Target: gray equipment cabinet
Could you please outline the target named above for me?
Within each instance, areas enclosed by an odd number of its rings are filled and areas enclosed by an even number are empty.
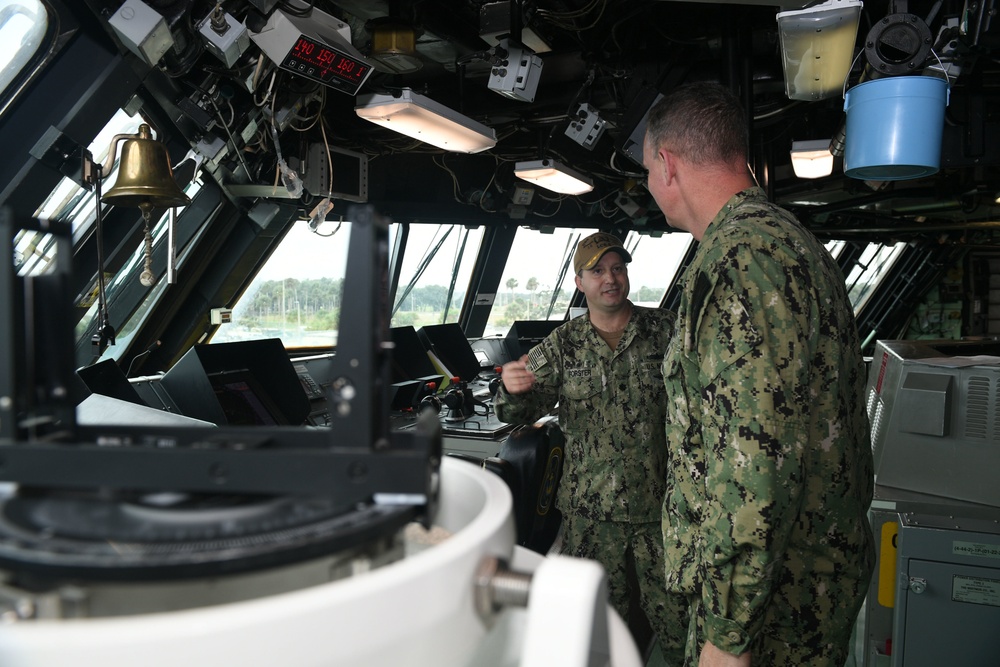
[[[1000,484],[996,483],[1000,462],[1000,341],[878,341],[869,371],[866,397],[876,474],[875,494],[870,515],[876,542],[877,565],[865,606],[865,667],[939,667],[945,665],[1000,665]]]
[[[959,502],[877,486],[871,516],[876,542],[877,564],[866,603],[865,629],[866,639],[865,667],[939,667],[943,665],[994,665],[1000,660],[1000,508]]]

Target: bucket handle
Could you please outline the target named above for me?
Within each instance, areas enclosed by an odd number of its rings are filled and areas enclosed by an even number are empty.
[[[929,50],[939,65],[943,74],[948,89],[946,97],[946,106],[950,98],[950,92],[951,84],[950,77],[941,59],[933,48]],[[853,71],[854,67],[864,50],[860,49],[854,58],[849,69],[842,88],[842,98],[846,99],[846,93],[850,76],[850,72]]]
[[[850,74],[861,55],[865,50],[860,48],[858,52],[852,61],[842,87],[842,98],[846,99],[846,92],[850,78]]]

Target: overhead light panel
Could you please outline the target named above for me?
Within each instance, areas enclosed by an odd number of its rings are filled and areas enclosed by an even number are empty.
[[[407,88],[403,88],[396,94],[372,94],[360,96],[355,111],[359,117],[445,150],[466,153],[475,153],[495,147],[497,141],[495,131],[491,128],[482,124]]]
[[[813,179],[828,176],[833,172],[833,156],[830,150],[830,140],[811,140],[807,141],[792,141],[791,160],[795,175],[800,178]]]
[[[515,176],[522,179],[536,184],[541,187],[560,194],[578,195],[587,193],[593,190],[593,180],[553,160],[547,159],[539,160],[517,162],[515,166]]]
[[[862,2],[858,0],[829,0],[806,9],[778,12],[777,17],[786,91],[789,100],[819,100],[841,94],[852,64]]]

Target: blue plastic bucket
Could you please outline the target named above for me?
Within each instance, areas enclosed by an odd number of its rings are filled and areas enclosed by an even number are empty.
[[[939,170],[945,108],[948,103],[949,89],[947,80],[931,76],[900,76],[872,80],[849,89],[845,94],[846,128],[844,160],[844,173],[850,177],[865,180],[887,181],[913,179],[931,175]]]

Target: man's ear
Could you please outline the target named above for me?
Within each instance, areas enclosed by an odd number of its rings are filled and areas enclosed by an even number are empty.
[[[580,277],[578,274],[574,276],[575,284],[578,290],[583,291],[582,288],[582,282]]]
[[[658,162],[662,169],[664,182],[669,185],[676,176],[676,170],[677,166],[676,157],[668,150],[661,148],[658,151]]]

